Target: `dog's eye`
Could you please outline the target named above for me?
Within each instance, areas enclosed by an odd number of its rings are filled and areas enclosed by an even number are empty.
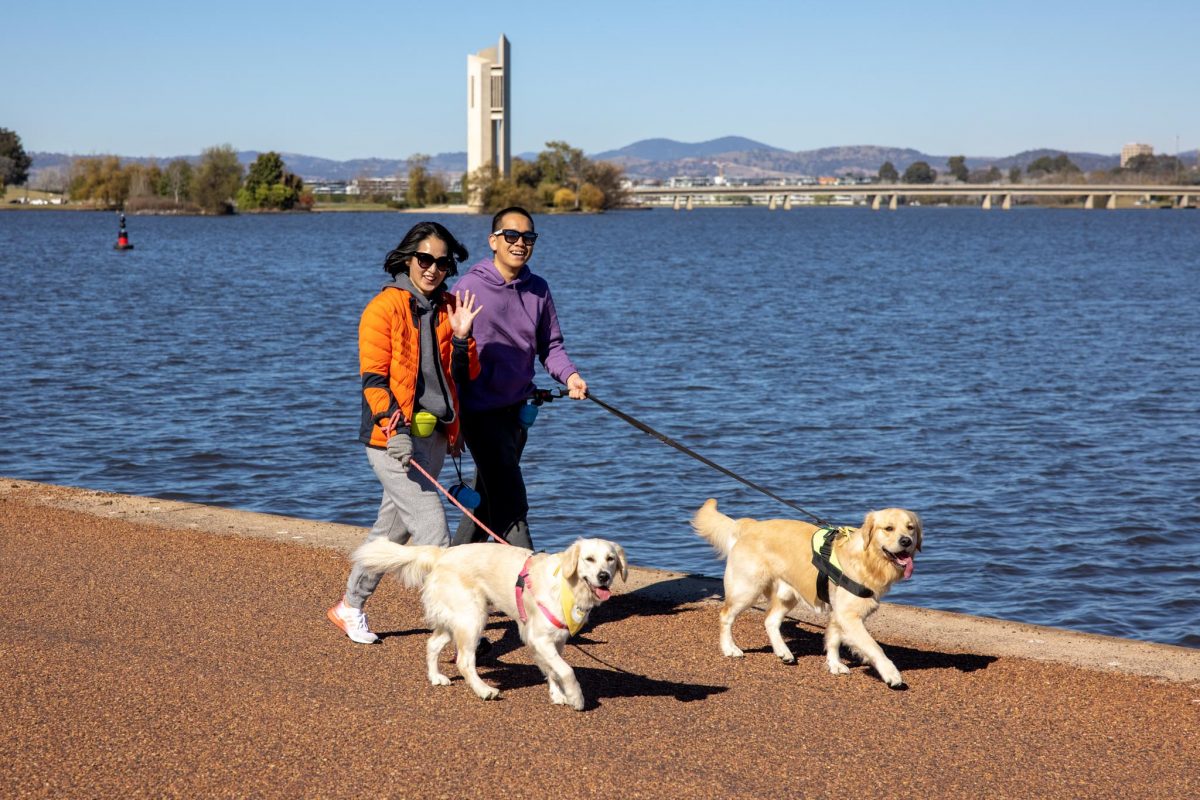
[[[895,530],[893,529],[895,529],[894,525],[889,525],[885,527],[885,530],[890,532]]]

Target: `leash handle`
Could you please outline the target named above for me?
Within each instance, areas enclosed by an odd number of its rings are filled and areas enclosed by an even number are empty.
[[[823,527],[834,527],[818,516],[768,489],[745,478],[718,464],[670,438],[603,401],[589,391],[587,398],[619,418],[645,433],[751,488],[772,498],[798,511]]]
[[[409,462],[410,466],[414,467],[423,475],[456,506],[477,525],[489,535],[497,541],[510,546],[514,546],[498,535],[485,525],[462,504],[447,490],[439,483],[437,479],[433,476],[414,459]]]

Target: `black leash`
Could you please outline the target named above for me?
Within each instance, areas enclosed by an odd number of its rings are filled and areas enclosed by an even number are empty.
[[[647,434],[716,470],[798,511],[822,527],[835,527],[811,512],[767,489],[725,468],[665,435],[601,400],[589,392],[586,397],[619,418]]]

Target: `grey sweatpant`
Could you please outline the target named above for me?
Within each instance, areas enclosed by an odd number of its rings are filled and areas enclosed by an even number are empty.
[[[382,450],[367,447],[368,459],[383,488],[383,495],[377,519],[367,536],[367,541],[383,537],[400,544],[448,546],[450,538],[444,509],[439,492],[431,482],[414,468],[402,469],[397,461]],[[440,473],[446,453],[447,440],[442,430],[436,430],[431,436],[423,438],[413,437],[413,459],[434,477]],[[345,596],[346,605],[361,609],[379,584],[384,573],[369,573],[355,565],[349,576]]]

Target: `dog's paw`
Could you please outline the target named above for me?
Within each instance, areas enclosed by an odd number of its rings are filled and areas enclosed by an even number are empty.
[[[440,673],[435,673],[428,676],[431,684],[437,686],[447,686],[451,684],[450,678]]]
[[[722,645],[722,652],[725,656],[733,658],[740,658],[744,657],[744,652],[735,645]]]
[[[848,675],[851,671],[849,667],[840,661],[831,661],[827,664],[831,674],[836,675]]]
[[[796,660],[794,655],[789,652],[785,654],[776,653],[776,654],[780,659],[781,661],[787,664],[794,664]]]
[[[899,689],[906,686],[898,670],[892,667],[881,672],[881,678],[891,689]]]
[[[501,694],[500,690],[493,687],[487,687],[484,689],[476,692],[481,699],[487,701],[496,700],[500,698]]]

